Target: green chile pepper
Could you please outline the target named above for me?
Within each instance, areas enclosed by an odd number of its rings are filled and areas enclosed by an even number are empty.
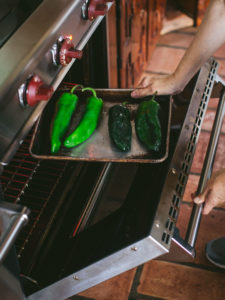
[[[56,104],[56,113],[54,117],[52,126],[51,135],[51,152],[56,154],[59,150],[62,142],[62,138],[68,128],[72,115],[77,106],[78,98],[74,93],[74,90],[80,85],[77,85],[73,87],[69,93],[67,92],[63,93],[59,99]]]
[[[115,105],[109,109],[109,115],[108,124],[109,134],[112,140],[119,150],[121,150],[125,152],[130,150],[131,146],[131,142],[132,130],[130,118],[130,111],[123,105]]]
[[[99,117],[102,109],[103,103],[102,99],[98,98],[94,89],[92,88],[85,88],[81,90],[83,91],[90,90],[93,94],[92,96],[87,98],[87,102],[86,106],[85,111],[79,124],[77,128],[66,138],[64,142],[64,146],[68,148],[74,147],[82,143],[88,139],[93,133],[95,130],[97,126]]]
[[[155,94],[150,100],[141,102],[139,106],[135,122],[135,127],[137,135],[140,141],[146,146],[148,150],[159,151],[161,143],[161,127],[158,115],[158,112],[160,107],[159,103],[154,100],[155,96]]]

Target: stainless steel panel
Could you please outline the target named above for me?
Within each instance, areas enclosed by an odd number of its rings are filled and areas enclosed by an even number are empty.
[[[160,200],[151,234],[157,241],[166,244],[165,246],[169,249],[173,235],[175,226],[179,213],[179,208],[185,188],[189,174],[197,143],[209,99],[212,92],[214,82],[218,66],[217,62],[212,59],[210,59],[201,69],[198,75],[190,101],[189,106],[182,128],[170,166],[170,170],[167,176]]]
[[[43,289],[31,295],[26,299],[30,300],[34,300],[45,299],[51,300],[60,299],[65,299],[99,283],[119,274],[130,269],[142,264],[169,251],[164,247],[158,243],[150,236],[142,240],[95,263]]]

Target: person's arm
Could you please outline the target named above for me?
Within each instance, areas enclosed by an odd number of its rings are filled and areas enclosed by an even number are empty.
[[[156,92],[160,95],[173,94],[180,92],[201,67],[214,53],[225,41],[225,0],[212,0],[207,10],[202,23],[199,27],[198,31],[193,40],[180,62],[175,71],[172,75],[152,76],[147,77],[141,82],[140,86],[131,93],[131,96],[135,98],[147,96]]]
[[[197,196],[193,197],[193,201],[197,204],[204,203],[203,214],[208,214],[213,208],[217,206],[222,206],[220,205],[225,204],[225,169],[221,169],[214,174],[207,183],[207,184],[203,192]]]

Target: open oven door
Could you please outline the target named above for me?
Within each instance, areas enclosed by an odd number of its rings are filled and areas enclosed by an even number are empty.
[[[182,95],[178,95],[178,101],[188,104],[184,119],[181,128],[176,129],[176,124],[172,125],[171,132],[173,128],[178,131],[177,135],[171,135],[171,142],[175,147],[171,147],[168,159],[157,166],[153,164],[135,165],[132,169],[136,168],[133,176],[127,176],[127,180],[130,180],[130,187],[123,205],[100,221],[93,222],[88,228],[84,229],[66,244],[64,248],[57,257],[53,257],[43,266],[47,272],[42,272],[42,288],[29,295],[28,300],[45,299],[65,299],[103,281],[155,258],[179,260],[195,256],[195,243],[200,222],[202,206],[194,205],[185,241],[179,235],[179,231],[176,227],[176,222],[179,214],[179,210],[187,181],[208,102],[212,94],[220,95],[220,100],[210,141],[198,189],[201,192],[210,174],[224,112],[224,83],[217,74],[218,64],[211,58],[201,69]],[[112,169],[118,167],[111,163],[105,163],[92,197],[94,203],[98,197],[109,196],[109,190],[100,191],[104,186],[104,181],[109,176]],[[63,266],[58,274],[47,273],[48,267],[63,259]],[[90,212],[89,208],[82,217],[80,224],[87,224],[87,216]],[[119,184],[118,177],[114,176],[114,180],[114,184]],[[90,201],[88,206],[93,208]]]

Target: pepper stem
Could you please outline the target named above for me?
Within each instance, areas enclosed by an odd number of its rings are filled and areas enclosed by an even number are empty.
[[[83,87],[82,92],[88,90],[92,92],[94,97],[97,98],[97,96],[96,92],[93,88],[89,87],[85,88],[84,89]]]
[[[155,100],[155,96],[157,95],[157,90],[153,95],[151,100]]]
[[[83,86],[79,84],[74,86],[73,86],[71,90],[70,91],[70,92],[72,95],[77,87],[81,87],[82,89]]]

